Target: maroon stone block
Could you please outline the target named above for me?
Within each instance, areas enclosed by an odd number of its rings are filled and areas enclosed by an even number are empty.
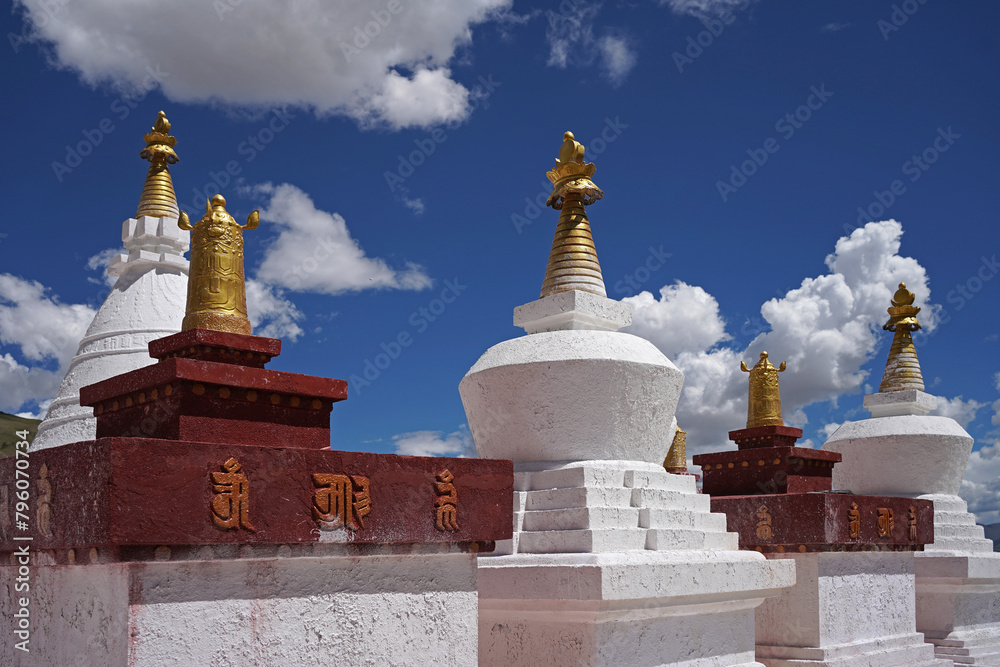
[[[772,425],[741,429],[729,432],[729,438],[737,444],[740,450],[756,448],[785,447],[792,447],[801,436],[803,432],[801,429],[784,426]]]
[[[800,493],[780,495],[712,497],[710,510],[727,514],[727,530],[738,533],[740,549],[768,552],[859,551],[872,550],[919,551],[934,540],[933,503],[927,500],[832,493]]]
[[[169,336],[151,341],[148,345],[151,357],[161,360],[168,358],[181,357],[261,368],[272,358],[280,354],[281,343],[279,339],[201,329],[191,329]]]
[[[787,493],[802,493],[831,490],[833,465],[843,459],[840,453],[797,447],[750,448],[741,450],[697,455],[693,457],[694,464],[702,466],[703,482],[703,493],[722,496]]]
[[[512,537],[513,463],[505,460],[436,458],[265,446],[255,447],[210,443],[131,438],[104,438],[30,453],[30,459],[9,457],[0,461],[0,496],[9,501],[0,513],[15,519],[15,493],[19,480],[31,490],[31,499],[18,521],[0,525],[0,551],[11,551],[29,536],[32,550],[66,550],[84,547],[120,547],[233,543],[274,544],[329,542],[357,544],[478,543],[477,550],[492,550],[493,541]]]
[[[155,364],[81,388],[81,405],[94,406],[97,419],[97,437],[147,437],[165,439],[285,447],[328,448],[330,443],[329,418],[333,403],[347,399],[347,385],[344,381],[224,363],[185,358],[166,358]]]

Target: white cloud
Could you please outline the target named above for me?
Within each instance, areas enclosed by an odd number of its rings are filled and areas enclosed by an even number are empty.
[[[503,16],[510,0],[405,0],[396,14],[387,11],[387,3],[362,3],[339,0],[220,0],[213,2],[178,0],[168,3],[145,0],[123,3],[113,0],[92,0],[85,3],[62,2],[54,12],[47,0],[20,0],[36,39],[50,47],[55,64],[77,72],[85,82],[147,89],[158,86],[167,98],[177,102],[210,103],[261,108],[289,105],[313,109],[318,115],[345,115],[365,126],[384,125],[395,128],[431,125],[464,120],[471,111],[467,89],[453,79],[448,66],[459,49],[472,43],[472,26]]]
[[[108,248],[88,258],[86,268],[91,271],[99,271],[100,279],[88,277],[87,281],[97,284],[104,284],[111,288],[117,281],[117,276],[109,275],[107,269],[111,259],[122,254],[127,254],[125,248]]]
[[[23,279],[9,274],[0,274],[0,344],[18,346],[26,359],[33,361],[56,359],[63,368],[76,352],[79,340],[83,337],[95,314],[94,310],[85,305],[70,305],[60,303],[58,299],[48,294],[48,290],[40,283]]]
[[[963,428],[967,427],[969,423],[975,419],[978,410],[986,406],[986,404],[972,399],[964,400],[961,395],[950,399],[938,396],[937,401],[937,407],[928,414],[934,415],[948,417],[959,423]]]
[[[9,353],[0,355],[0,386],[3,390],[0,394],[0,410],[9,413],[20,411],[26,403],[43,401],[52,397],[58,389],[63,375],[63,369],[55,372],[41,368],[30,368],[18,363]],[[45,408],[40,407],[37,413],[44,414]],[[35,412],[31,412],[31,418],[38,418]]]
[[[725,322],[720,316],[718,302],[702,288],[677,281],[674,285],[661,287],[659,301],[648,291],[621,300],[633,306],[633,324],[624,331],[645,337],[655,344],[672,360],[682,352],[694,352],[707,350],[719,342],[729,339],[725,331]]]
[[[577,0],[576,2],[560,4],[560,12],[546,11],[547,26],[546,36],[550,51],[547,64],[561,69],[570,66],[587,67],[599,56],[603,74],[614,87],[621,85],[637,61],[637,55],[629,37],[623,31],[610,28],[605,29],[606,34],[598,38],[595,34],[594,24],[602,3]]]
[[[859,392],[868,375],[861,367],[873,356],[880,341],[888,346],[888,334],[880,329],[892,294],[901,280],[917,294],[917,305],[925,306],[930,296],[925,270],[914,259],[899,256],[902,226],[893,220],[869,224],[838,240],[834,252],[825,259],[829,273],[802,281],[801,285],[779,298],[769,300],[761,308],[765,329],[743,350],[717,345],[726,338],[715,300],[701,289],[680,283],[668,287],[659,302],[647,294],[625,300],[633,303],[634,321],[631,331],[656,343],[685,373],[685,385],[678,411],[678,421],[688,433],[689,450],[695,453],[734,447],[726,432],[744,426],[746,418],[747,375],[739,370],[740,359],[752,366],[763,349],[768,351],[774,364],[787,360],[789,369],[781,375],[783,412],[787,423],[801,426],[807,422],[803,408],[816,402],[835,401],[844,394]],[[934,327],[933,308],[920,312],[926,328]]]
[[[296,322],[304,316],[291,301],[285,298],[281,290],[249,278],[246,282],[246,291],[248,316],[255,335],[280,338],[296,341],[303,332]]]
[[[405,433],[393,436],[392,440],[396,450],[396,454],[415,456],[442,456],[477,457],[475,446],[467,426],[463,424],[459,430],[446,434],[441,431],[420,431]]]
[[[960,495],[968,503],[970,511],[976,514],[979,523],[988,524],[1000,522],[1000,443],[993,443],[972,453],[962,484]]]
[[[416,198],[412,199],[404,196],[404,204],[416,215],[422,215],[426,209],[422,198]]]
[[[666,4],[677,14],[685,14],[697,17],[711,15],[717,16],[743,9],[755,4],[756,0],[661,0],[661,4]]]
[[[383,259],[367,257],[356,241],[351,237],[344,218],[338,214],[318,210],[307,194],[290,184],[272,185],[258,186],[257,191],[270,197],[268,204],[260,212],[261,219],[273,223],[280,231],[278,237],[268,245],[256,274],[258,281],[293,290],[331,294],[375,288],[420,290],[431,286],[432,280],[419,265],[408,263],[401,269],[392,269]]]

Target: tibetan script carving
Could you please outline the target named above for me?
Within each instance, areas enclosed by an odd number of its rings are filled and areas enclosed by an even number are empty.
[[[211,506],[213,523],[219,528],[225,530],[241,528],[251,531],[256,531],[249,521],[249,482],[247,477],[240,472],[241,466],[236,459],[231,457],[221,466],[224,472],[210,472],[210,479],[215,496],[212,500]]]
[[[909,537],[910,540],[917,540],[917,523],[916,508],[911,505],[908,509],[908,515]]]
[[[354,530],[364,527],[364,517],[371,512],[370,481],[367,477],[320,473],[311,475],[316,489],[313,499],[312,514],[314,520],[321,530],[332,530],[344,527]]]
[[[763,540],[770,540],[772,537],[772,514],[764,504],[757,511],[756,515],[758,520],[756,528],[756,534],[758,539]]]
[[[43,463],[39,472],[39,478],[36,483],[39,494],[37,503],[36,518],[36,523],[41,534],[47,537],[52,537],[51,524],[51,506],[53,491],[51,483],[49,479],[49,472],[47,464]]]
[[[890,508],[878,508],[877,531],[879,537],[887,538],[891,537],[894,529],[894,523],[893,510]]]
[[[454,477],[450,470],[446,469],[437,475],[437,480],[434,485],[437,496],[434,503],[436,516],[435,526],[438,531],[459,531],[457,520],[457,489],[453,483]]]
[[[852,502],[848,512],[848,517],[849,537],[852,539],[858,539],[860,536],[860,512],[857,503]]]

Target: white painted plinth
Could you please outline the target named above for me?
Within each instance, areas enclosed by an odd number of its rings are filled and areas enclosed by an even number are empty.
[[[801,665],[852,667],[929,666],[950,667],[950,661],[935,658],[934,648],[916,630],[914,557],[912,552],[832,552],[795,554],[768,554],[769,559],[796,563],[796,585],[765,601],[756,611],[757,659],[768,667],[786,667]]]
[[[480,556],[480,663],[484,665],[666,665],[711,666],[754,665],[754,609],[765,598],[795,583],[792,563],[767,561],[758,553],[737,551],[737,535],[727,532],[725,515],[710,513],[710,497],[697,493],[693,476],[667,474],[661,466],[634,461],[587,461],[583,462],[523,462],[515,464],[515,532],[513,541],[497,543],[496,555]]]
[[[866,398],[865,405],[876,414],[893,414],[843,424],[823,446],[824,450],[841,452],[845,458],[833,471],[834,487],[872,495],[892,495],[933,500],[935,541],[915,555],[916,595],[916,629],[935,645],[937,656],[953,660],[955,664],[1000,665],[1000,554],[994,554],[992,545],[958,493],[974,440],[953,419],[923,415],[931,402],[924,393],[889,392]]]
[[[488,350],[461,381],[459,389],[479,455],[485,458],[506,458],[515,461],[631,460],[659,464],[663,459],[673,436],[672,423],[684,376],[651,342],[633,335],[610,331],[560,330],[532,334],[499,343]]]
[[[417,547],[406,553],[385,547],[362,551],[342,545],[277,545],[264,547],[195,547],[181,553],[176,547],[169,561],[124,562],[33,567],[30,596],[31,627],[30,654],[13,649],[13,566],[0,566],[0,665],[40,666],[98,665],[102,667],[223,665],[268,667],[280,665],[473,665],[477,664],[477,607],[475,554],[447,552],[448,547]]]

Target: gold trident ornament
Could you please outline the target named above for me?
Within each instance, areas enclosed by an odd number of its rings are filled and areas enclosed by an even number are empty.
[[[252,211],[245,226],[240,226],[225,209],[226,199],[218,193],[206,202],[206,214],[192,226],[187,215],[181,211],[178,225],[181,229],[192,230],[190,266],[186,311],[181,330],[204,329],[250,335],[251,327],[247,314],[245,290],[243,229],[256,229],[259,224],[259,211]]]
[[[747,364],[741,360],[741,371],[749,373],[749,391],[747,428],[776,425],[780,426],[784,425],[781,410],[780,394],[778,373],[786,370],[786,362],[782,362],[776,369],[768,360],[768,353],[765,351],[760,353],[760,360],[752,369],[748,369]]]

